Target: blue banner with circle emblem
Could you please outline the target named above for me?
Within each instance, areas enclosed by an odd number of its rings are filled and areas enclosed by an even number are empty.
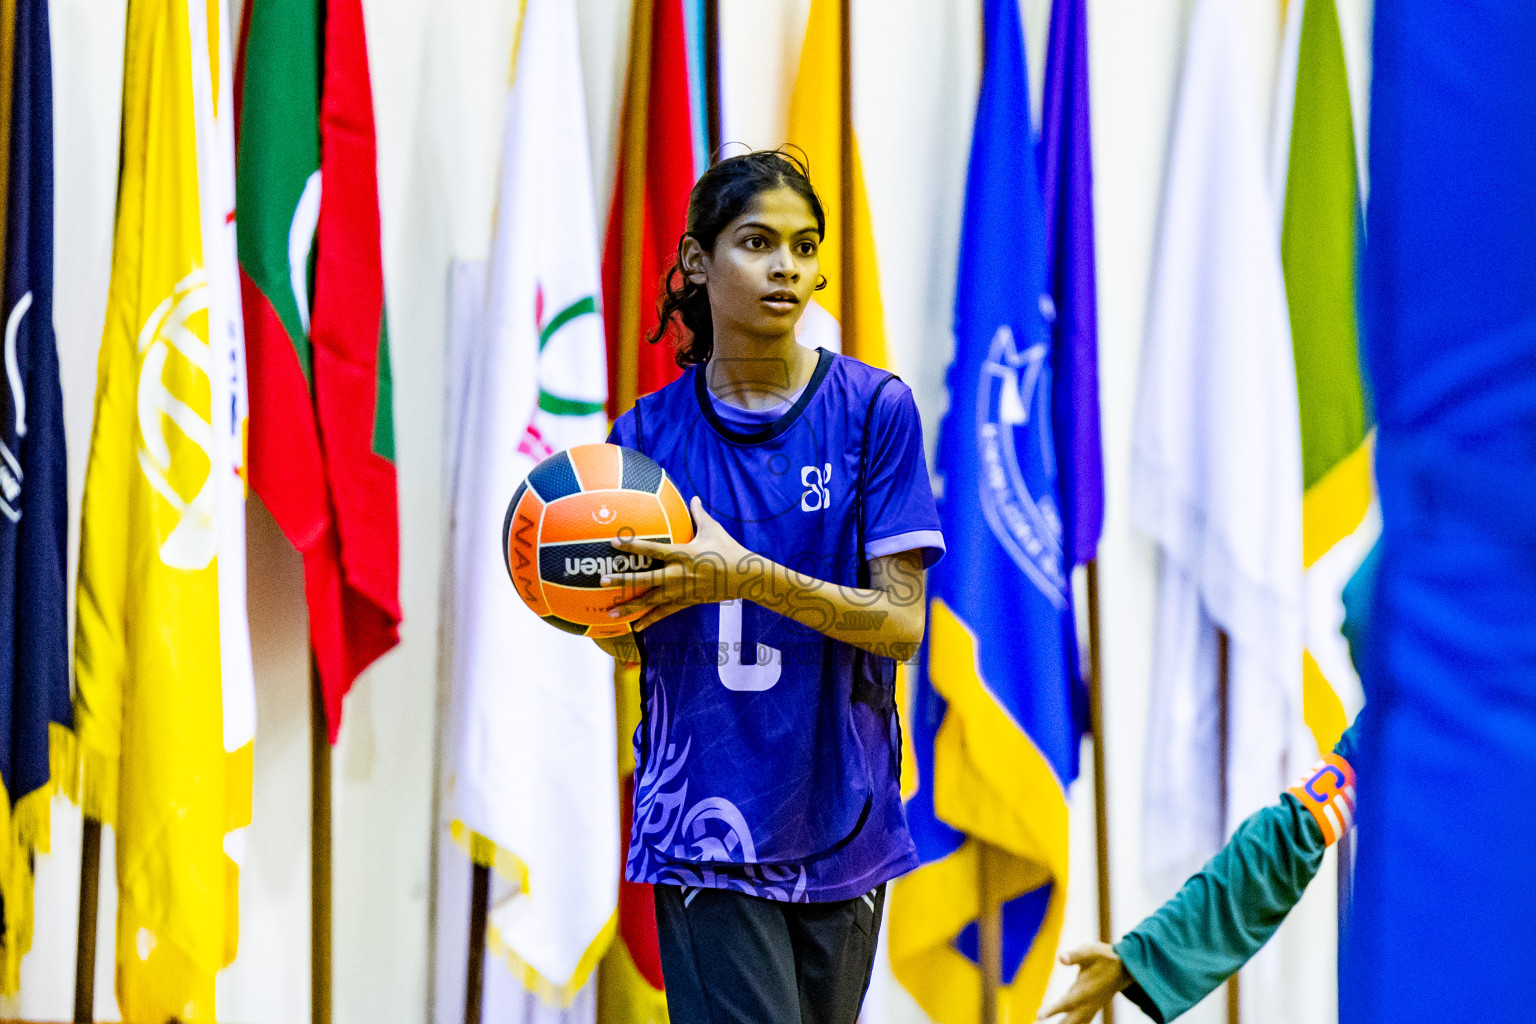
[[[976,935],[981,879],[1003,904],[1003,973],[999,1012],[1007,1019],[1033,1019],[1045,991],[1061,927],[1067,877],[1068,814],[1064,787],[1075,777],[1083,719],[1070,588],[1071,559],[1065,550],[1051,407],[1054,308],[1048,289],[1046,223],[1032,140],[1023,33],[1015,0],[985,0],[985,62],[970,159],[957,284],[954,359],[949,370],[950,409],[940,428],[936,489],[948,556],[929,573],[930,618],[912,723],[921,786],[906,808],[922,866],[898,883],[892,896],[890,946],[894,973],[930,1016],[939,1021],[977,1020],[981,983]]]

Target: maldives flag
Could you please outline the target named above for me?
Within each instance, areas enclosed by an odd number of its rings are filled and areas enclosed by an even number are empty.
[[[685,27],[682,0],[642,0],[636,3],[614,191],[603,257],[602,283],[607,305],[605,323],[608,345],[608,409],[611,419],[627,410],[637,397],[653,392],[676,379],[680,372],[669,344],[647,345],[644,339],[657,327],[657,302],[686,222],[688,200],[696,175]]]
[[[373,113],[361,0],[247,0],[240,64],[237,206],[240,222],[239,247],[251,398],[250,482],[304,560],[311,638],[333,743],[339,729],[342,698],[359,672],[398,642],[398,520],[387,329],[384,301]]]

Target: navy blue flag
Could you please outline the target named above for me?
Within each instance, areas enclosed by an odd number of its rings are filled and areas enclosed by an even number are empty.
[[[915,688],[912,730],[921,788],[907,804],[909,826],[922,864],[893,889],[889,935],[891,964],[898,979],[932,1018],[945,1021],[977,1020],[982,990],[977,927],[981,878],[1002,905],[1000,1018],[1032,1021],[1042,1002],[1062,927],[1068,872],[1068,786],[1077,775],[1080,732],[1070,577],[1073,562],[1064,532],[1053,415],[1053,334],[1046,214],[1034,156],[1023,30],[1016,0],[984,0],[985,52],[968,172],[956,292],[954,358],[948,373],[950,408],[941,425],[936,465],[943,485],[937,508],[950,554],[929,572],[930,611],[923,670]]]
[[[0,838],[0,887],[4,927],[0,950],[0,992],[15,992],[19,982],[19,959],[31,941],[31,851],[47,838],[51,732],[72,722],[66,625],[66,570],[67,506],[65,446],[58,362],[52,319],[53,257],[53,132],[48,0],[16,0],[4,224],[4,386],[0,388],[0,782],[4,787],[10,828]]]

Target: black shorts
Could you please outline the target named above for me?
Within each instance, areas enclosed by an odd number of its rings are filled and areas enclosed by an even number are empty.
[[[872,972],[885,895],[884,883],[861,897],[834,903],[783,903],[727,890],[659,885],[654,886],[660,952],[671,1024],[855,1024]]]

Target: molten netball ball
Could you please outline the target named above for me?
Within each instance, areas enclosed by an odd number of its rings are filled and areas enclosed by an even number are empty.
[[[611,444],[587,444],[559,452],[537,465],[512,497],[504,522],[503,553],[514,586],[527,605],[547,622],[568,632],[599,638],[623,635],[643,611],[618,621],[609,617],[610,610],[623,599],[620,587],[599,584],[605,574],[643,571],[660,566],[652,559],[614,549],[610,542],[618,537],[684,544],[694,537],[691,517],[680,493],[658,464],[640,452]]]

